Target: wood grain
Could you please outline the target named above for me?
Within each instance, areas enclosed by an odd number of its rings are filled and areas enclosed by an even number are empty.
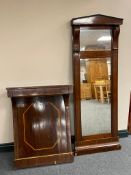
[[[71,21],[72,29],[72,35],[73,41],[72,43],[73,47],[72,51],[73,61],[74,93],[74,115],[75,115],[74,119],[75,127],[75,151],[76,155],[78,155],[96,152],[107,151],[116,149],[120,149],[120,145],[118,141],[119,139],[117,135],[118,135],[118,84],[118,40],[120,29],[119,25],[123,24],[123,19],[114,17],[99,14],[95,15],[87,16],[77,18],[73,18]],[[111,133],[109,134],[106,133],[93,135],[89,136],[82,136],[81,119],[81,113],[80,82],[80,59],[85,59],[89,58],[93,60],[94,59],[101,58],[105,59],[108,57],[112,58],[111,59],[111,86],[112,84],[111,90],[112,94],[111,103]],[[100,30],[107,29],[111,31],[111,50],[93,51],[80,51],[80,32],[81,28],[85,30],[91,29]]]
[[[15,161],[15,165],[19,168],[23,168],[33,166],[62,163],[67,162],[73,162],[73,155],[71,145],[70,123],[69,108],[69,94],[72,93],[72,86],[48,86],[44,87],[33,87],[7,88],[8,96],[11,97],[13,112],[14,134],[14,141]]]

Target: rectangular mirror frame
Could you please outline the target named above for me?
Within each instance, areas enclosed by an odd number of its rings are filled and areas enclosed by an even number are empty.
[[[119,143],[118,130],[118,40],[120,29],[119,25],[121,25],[123,21],[124,20],[120,18],[116,18],[102,15],[92,15],[92,16],[76,18],[72,19],[71,23],[72,25],[72,37],[73,41],[72,45],[73,49],[72,53],[73,61],[73,69],[74,91],[74,114],[75,136],[75,154],[78,155],[98,152],[114,150],[120,149],[121,147]],[[112,86],[111,89],[112,93],[111,104],[111,133],[106,134],[102,134],[87,136],[82,136],[81,119],[81,113],[80,92],[80,59],[82,58],[83,59],[88,57],[89,58],[96,58],[111,57],[111,68],[112,66],[111,73],[112,76],[111,81]],[[93,51],[80,51],[80,28],[85,26],[86,28],[93,29],[110,29],[112,32],[112,36],[111,43],[112,41],[111,51],[95,51],[95,55]]]

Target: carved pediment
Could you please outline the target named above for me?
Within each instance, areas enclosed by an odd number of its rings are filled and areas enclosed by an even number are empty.
[[[123,19],[122,18],[118,18],[104,15],[98,14],[96,14],[94,15],[81,17],[75,18],[72,19],[71,24],[74,25],[121,25],[123,23]]]

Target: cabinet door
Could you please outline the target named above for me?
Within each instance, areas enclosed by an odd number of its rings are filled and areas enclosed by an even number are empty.
[[[98,73],[97,77],[96,75],[97,79],[103,80],[103,79],[107,80],[108,78],[108,71],[107,62],[105,61],[97,61],[97,75]]]
[[[91,84],[89,83],[81,83],[81,99],[88,99],[92,98],[91,89]]]
[[[87,61],[86,65],[87,75],[87,80],[90,84],[91,82],[91,87],[92,97],[95,98],[94,85],[93,85],[96,80],[104,80],[102,79],[107,80],[108,78],[108,71],[107,62],[104,60],[89,60],[91,61]]]
[[[105,61],[98,61],[92,60],[94,61],[88,61],[87,66],[87,70],[88,82],[94,83],[96,79],[97,80],[104,79],[108,79],[108,73],[107,62]]]

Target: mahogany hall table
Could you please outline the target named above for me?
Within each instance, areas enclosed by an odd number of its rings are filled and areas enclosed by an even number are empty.
[[[8,97],[10,97],[12,102],[13,117],[14,133],[14,141],[15,163],[16,167],[21,168],[29,167],[33,166],[55,164],[67,162],[72,162],[74,157],[71,146],[70,120],[69,111],[69,94],[72,93],[72,86],[68,85],[58,85],[56,86],[49,86],[27,87],[21,87],[7,88]]]

